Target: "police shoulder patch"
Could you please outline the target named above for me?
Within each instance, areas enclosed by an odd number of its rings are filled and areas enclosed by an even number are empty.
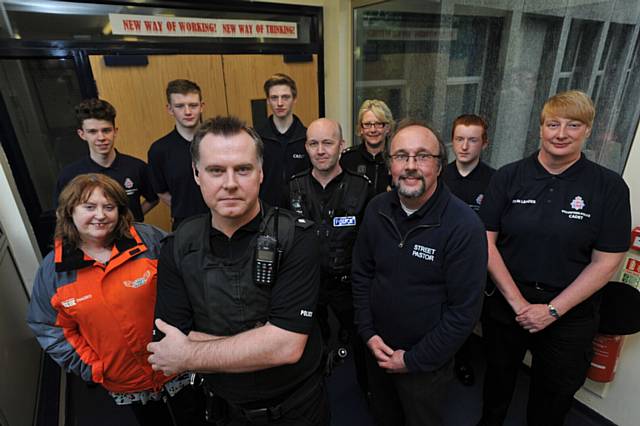
[[[298,217],[295,221],[295,225],[297,228],[306,229],[312,227],[314,224],[314,222],[308,219],[302,217]]]

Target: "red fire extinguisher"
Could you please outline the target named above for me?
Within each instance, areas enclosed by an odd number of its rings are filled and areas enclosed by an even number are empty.
[[[638,287],[640,275],[640,226],[632,230],[631,247],[624,260],[622,270],[618,277],[620,282],[610,282],[602,289],[602,300],[600,310],[601,319],[599,331],[593,341],[594,354],[587,377],[592,380],[599,382],[610,382],[614,379],[618,361],[622,350],[625,335],[634,334],[640,330],[640,316],[636,315],[640,307],[640,292]]]
[[[611,335],[597,334],[593,341],[594,354],[588,374],[588,378],[595,381],[604,383],[613,381],[617,367],[618,360],[621,352],[624,340],[624,336],[616,335]]]

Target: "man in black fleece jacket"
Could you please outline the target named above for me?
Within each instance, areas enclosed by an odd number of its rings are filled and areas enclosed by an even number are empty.
[[[446,150],[441,140],[430,127],[420,121],[406,120],[400,123],[387,150],[395,190],[379,195],[370,202],[360,229],[353,256],[352,285],[357,330],[370,350],[367,367],[371,393],[371,409],[379,425],[429,425],[442,423],[440,410],[445,393],[445,385],[452,376],[452,360],[455,353],[470,334],[480,314],[487,269],[487,245],[484,227],[476,214],[457,198],[440,182],[439,177],[446,160]]]

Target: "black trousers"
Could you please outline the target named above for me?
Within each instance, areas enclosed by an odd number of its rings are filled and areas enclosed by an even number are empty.
[[[316,314],[321,330],[325,344],[329,343],[331,335],[329,320],[329,309],[330,307],[337,319],[342,331],[348,333],[348,341],[354,362],[357,382],[365,395],[368,391],[368,383],[365,365],[365,352],[367,349],[358,334],[354,322],[354,314],[351,283],[347,282],[341,282],[340,280],[323,277],[320,292],[319,299],[316,310]]]
[[[283,413],[281,417],[272,419],[267,416],[260,418],[249,419],[238,408],[230,407],[230,418],[226,426],[252,426],[256,425],[291,426],[329,426],[330,422],[330,415],[328,397],[326,387],[319,371],[312,380],[320,380],[320,384],[312,394],[306,398],[297,406]],[[304,386],[311,385],[308,381]]]
[[[188,386],[181,390],[175,395],[168,399],[168,405],[163,401],[150,401],[146,404],[136,403],[130,405],[140,426],[205,426],[210,424],[205,422],[204,413],[204,394],[202,389]]]
[[[483,393],[483,412],[480,425],[503,425],[515,387],[518,372],[527,349],[532,353],[531,375],[527,412],[528,426],[547,426],[562,425],[573,402],[573,396],[584,383],[592,355],[592,341],[596,333],[599,320],[597,297],[591,297],[568,312],[541,332],[531,334],[517,324],[513,310],[498,291],[485,299],[482,322],[487,362]],[[557,292],[538,290],[532,287],[518,286],[524,297],[531,303],[547,303],[556,296]]]
[[[380,426],[430,426],[443,424],[442,412],[446,396],[447,384],[453,376],[453,362],[449,361],[444,367],[432,372],[390,374],[380,368],[372,354],[367,350],[366,359],[366,364],[369,381],[370,398],[370,408],[376,424]]]

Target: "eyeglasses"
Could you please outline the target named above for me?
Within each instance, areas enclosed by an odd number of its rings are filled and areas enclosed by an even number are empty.
[[[440,158],[440,155],[436,155],[428,153],[419,153],[414,155],[402,154],[396,154],[390,156],[393,162],[404,164],[408,163],[410,158],[414,158],[417,163],[421,165],[425,164],[431,160],[435,159]]]
[[[361,123],[362,128],[367,129],[371,129],[372,127],[379,130],[383,129],[388,123],[384,122],[365,122]]]

